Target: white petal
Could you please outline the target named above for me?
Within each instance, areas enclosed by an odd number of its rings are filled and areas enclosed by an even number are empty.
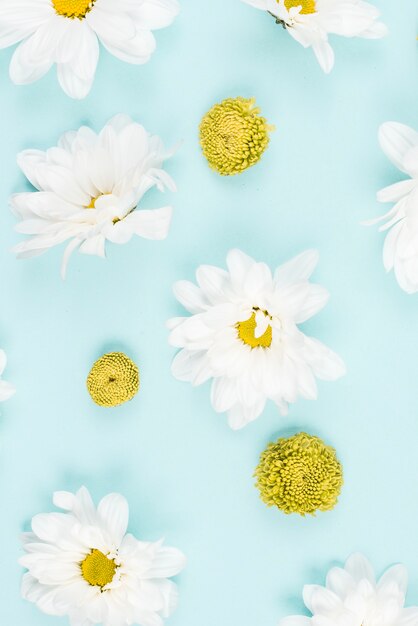
[[[162,240],[166,238],[169,231],[172,215],[172,207],[167,206],[159,209],[151,210],[135,210],[124,220],[132,229],[135,234],[148,239],[157,240]]]
[[[173,360],[171,368],[172,373],[175,378],[181,381],[190,382],[193,386],[197,386],[209,380],[214,375],[209,365],[206,351],[191,351],[183,349],[177,354]]]
[[[6,401],[14,395],[16,391],[16,388],[10,383],[3,380],[0,380],[0,402]]]
[[[346,368],[344,363],[340,357],[326,346],[319,341],[313,338],[305,336],[304,338],[306,351],[305,356],[316,377],[325,380],[336,380],[346,374]]]
[[[206,265],[202,265],[197,268],[196,275],[197,281],[204,294],[211,304],[215,305],[226,302],[229,293],[230,282],[228,273],[226,271],[214,266]]]
[[[407,179],[409,180],[404,180],[389,186],[379,191],[377,195],[378,202],[396,202],[403,198],[403,197],[411,192],[418,186],[418,182],[413,179]]]
[[[325,40],[320,40],[312,46],[312,48],[319,63],[321,67],[326,74],[330,73],[334,66],[335,58],[334,52],[330,44]]]
[[[194,314],[203,312],[209,308],[209,304],[201,289],[192,283],[184,280],[182,281],[177,281],[173,287],[174,294],[177,299],[190,313]]]
[[[186,557],[177,549],[169,547],[160,547],[153,560],[152,565],[146,574],[148,578],[168,578],[177,575],[184,567],[186,563]]]
[[[84,242],[80,245],[79,252],[83,254],[97,256],[104,258],[105,256],[105,239],[103,235],[100,234],[95,236],[87,238]]]
[[[307,250],[276,269],[274,276],[274,279],[277,286],[282,287],[298,282],[307,281],[315,269],[319,259],[319,254],[317,250]]]
[[[354,580],[358,582],[364,579],[368,581],[373,584],[375,584],[375,578],[373,569],[371,565],[364,555],[359,553],[355,553],[348,558],[346,562],[345,567],[346,571],[352,576]]]
[[[408,579],[408,575],[406,567],[400,564],[398,564],[388,569],[382,576],[379,580],[378,585],[378,589],[383,591],[383,590],[387,593],[393,593],[399,591],[406,595],[407,589]]]
[[[109,532],[112,539],[116,546],[119,546],[126,532],[129,518],[129,508],[126,499],[119,494],[113,493],[115,494],[109,494],[100,501],[97,511],[98,515],[102,522],[104,528]]]
[[[112,43],[108,41],[102,43],[108,51],[117,58],[128,63],[140,65],[148,62],[156,47],[156,43],[154,35],[150,31],[142,30],[138,30],[135,37],[115,43]]]
[[[345,569],[338,567],[333,567],[327,574],[326,584],[327,588],[334,592],[338,596],[343,600],[345,599],[352,590],[354,586],[353,578]]]
[[[263,412],[265,404],[265,398],[260,397],[259,402],[253,406],[245,406],[241,404],[237,404],[228,411],[228,423],[232,430],[237,430],[242,428],[259,417],[259,415]]]
[[[330,616],[342,608],[342,604],[338,596],[328,589],[325,588],[318,585],[307,585],[304,589],[304,600],[306,605],[313,614],[326,615]]]
[[[0,349],[0,375],[3,374],[7,364],[7,356],[4,350],[2,349]]]
[[[145,0],[141,3],[131,12],[138,28],[152,30],[162,28],[170,25],[180,10],[180,6],[177,0],[159,0],[156,2],[153,0]]]
[[[211,402],[215,411],[219,413],[227,411],[236,404],[238,400],[237,389],[235,381],[226,377],[219,377],[213,381],[211,389]]]
[[[408,607],[403,610],[400,617],[398,623],[397,621],[397,626],[418,626],[418,607]]]
[[[255,262],[253,259],[241,251],[237,249],[233,249],[228,253],[226,262],[230,273],[232,282],[238,286],[240,286],[243,284],[245,277]]]
[[[382,149],[386,155],[394,164],[399,169],[405,173],[409,173],[404,167],[404,159],[409,150],[418,145],[418,133],[413,129],[403,124],[395,122],[386,122],[379,129],[378,137]]]

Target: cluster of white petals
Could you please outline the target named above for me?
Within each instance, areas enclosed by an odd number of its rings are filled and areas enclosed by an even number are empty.
[[[377,581],[372,566],[362,554],[353,554],[347,561],[344,568],[334,567],[328,573],[325,586],[315,585],[305,585],[303,592],[304,603],[313,616],[291,616],[282,620],[278,626],[418,626],[418,607],[404,608],[408,580],[407,569],[402,565],[391,566]]]
[[[124,115],[117,115],[97,134],[87,126],[67,133],[60,139],[58,146],[45,151],[27,150],[19,155],[18,162],[23,172],[37,191],[15,194],[11,201],[13,211],[20,219],[17,231],[30,237],[13,248],[19,259],[39,255],[64,242],[69,242],[64,254],[62,272],[64,278],[70,255],[77,249],[82,253],[104,257],[106,240],[120,245],[128,242],[133,235],[156,240],[163,239],[167,236],[171,219],[172,209],[168,206],[153,210],[144,210],[139,206],[145,193],[154,186],[163,192],[165,188],[175,191],[174,181],[163,169],[163,161],[170,156],[157,136],[150,136],[143,127]]]
[[[383,252],[383,261],[386,272],[393,270],[400,287],[409,294],[416,293],[418,289],[418,132],[404,124],[392,122],[387,122],[380,127],[379,136],[380,145],[385,154],[400,171],[409,177],[385,188],[378,193],[377,197],[380,202],[395,204],[387,214],[365,224],[374,224],[382,221],[386,222],[380,227],[381,231],[389,231],[386,237]]]
[[[11,80],[18,84],[31,83],[39,79],[56,63],[59,83],[64,91],[71,97],[79,99],[86,97],[92,86],[99,58],[99,42],[112,54],[123,61],[135,64],[147,63],[157,44],[152,31],[170,25],[180,9],[177,0],[0,0],[0,48],[5,48],[22,41],[13,54],[10,69]],[[80,17],[73,17],[74,9]]]
[[[200,266],[196,273],[198,286],[184,280],[175,284],[175,295],[190,313],[190,317],[175,318],[168,323],[171,328],[170,344],[182,349],[174,359],[172,370],[176,378],[199,385],[213,378],[211,397],[213,407],[216,412],[227,412],[230,427],[238,430],[262,414],[267,399],[273,400],[283,414],[299,396],[314,400],[317,395],[316,379],[335,380],[344,374],[345,368],[341,359],[319,341],[304,334],[298,326],[323,308],[329,297],[327,290],[318,285],[310,283],[309,279],[318,261],[318,253],[313,250],[305,252],[278,268],[273,275],[267,264],[257,262],[239,250],[232,250],[227,257],[227,271],[213,266]]]
[[[140,541],[130,534],[126,534],[128,524],[129,512],[127,501],[120,494],[110,494],[103,498],[96,508],[87,489],[83,487],[76,493],[58,492],[54,493],[54,504],[65,512],[38,514],[32,520],[32,531],[22,536],[26,554],[19,561],[28,571],[24,576],[22,586],[23,597],[34,603],[45,613],[58,616],[69,615],[71,626],[129,626],[136,623],[142,626],[162,626],[164,617],[171,615],[177,603],[177,587],[169,578],[179,573],[185,565],[185,557],[177,549],[163,546],[162,541],[152,543]],[[94,584],[102,578],[105,585]]]
[[[294,1],[280,0],[243,0],[244,2],[269,13],[277,19],[286,29],[289,34],[305,48],[311,47],[322,69],[328,74],[334,66],[334,52],[328,40],[328,34],[334,34],[346,37],[357,37],[374,39],[384,37],[387,33],[387,28],[383,23],[378,21],[380,13],[374,5],[360,0],[301,0],[300,5],[296,6]]]

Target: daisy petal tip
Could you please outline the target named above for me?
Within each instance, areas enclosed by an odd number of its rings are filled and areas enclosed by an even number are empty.
[[[74,494],[70,492],[64,491],[57,491],[53,493],[53,504],[58,508],[69,511],[72,510],[74,504],[75,498]]]

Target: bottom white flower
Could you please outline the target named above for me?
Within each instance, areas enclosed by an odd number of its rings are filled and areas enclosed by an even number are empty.
[[[347,561],[344,568],[336,567],[332,568],[327,575],[325,587],[318,585],[305,585],[303,592],[304,603],[313,616],[293,616],[282,619],[279,626],[417,626],[418,622],[418,607],[404,608],[408,577],[406,569],[403,565],[396,565],[388,569],[377,582],[372,567],[364,556],[360,554],[353,554]]]
[[[87,488],[82,487],[77,493],[59,492],[54,493],[54,504],[66,513],[39,514],[32,519],[32,532],[24,534],[23,538],[26,555],[20,559],[20,563],[29,570],[23,577],[22,594],[24,598],[34,603],[45,613],[59,616],[68,615],[72,626],[92,626],[98,624],[105,626],[126,626],[136,624],[143,626],[161,626],[164,618],[173,613],[177,600],[177,587],[169,578],[179,573],[185,565],[185,556],[175,548],[163,547],[162,541],[152,543],[139,541],[131,535],[126,533],[129,511],[127,502],[120,494],[110,494],[103,498],[96,509]]]
[[[0,403],[7,400],[14,395],[15,391],[15,387],[10,383],[1,379],[0,380]],[[0,349],[0,377],[3,373],[7,363],[7,359],[6,355],[4,351]]]

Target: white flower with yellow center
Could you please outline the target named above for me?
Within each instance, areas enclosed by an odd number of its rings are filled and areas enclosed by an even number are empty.
[[[324,72],[329,73],[334,65],[334,52],[328,41],[328,34],[334,34],[346,37],[381,38],[387,34],[387,27],[378,20],[380,13],[376,7],[361,0],[243,0],[244,2],[269,13],[280,24],[286,29],[289,34],[305,48],[311,47],[318,61]]]
[[[303,592],[304,603],[313,616],[290,616],[280,621],[279,626],[418,626],[418,607],[404,608],[408,580],[407,569],[402,565],[390,566],[377,582],[372,567],[364,556],[360,554],[353,554],[347,561],[344,568],[334,567],[328,573],[325,586],[315,585],[305,585]]]
[[[175,191],[175,186],[170,176],[162,169],[164,160],[170,156],[157,136],[150,136],[142,126],[123,115],[117,115],[97,134],[87,127],[67,133],[60,139],[58,146],[44,152],[37,150],[26,150],[19,155],[18,162],[22,170],[37,191],[17,194],[11,198],[13,212],[21,219],[15,230],[31,237],[14,247],[14,251],[20,259],[42,254],[50,248],[69,240],[63,259],[62,274],[64,278],[70,254],[77,249],[82,253],[104,257],[106,240],[120,245],[128,242],[133,235],[159,240],[167,236],[171,219],[172,209],[168,206],[153,210],[143,210],[140,206],[144,194],[155,185],[161,192],[166,188]]]
[[[184,280],[174,285],[175,296],[193,316],[173,319],[169,323],[171,344],[182,349],[174,359],[172,369],[174,377],[198,385],[213,378],[211,397],[213,407],[216,412],[227,412],[230,428],[238,429],[255,419],[262,413],[267,399],[272,399],[285,415],[289,403],[295,402],[298,396],[314,400],[318,394],[315,377],[326,380],[334,380],[343,375],[346,369],[340,358],[320,342],[303,334],[297,326],[317,313],[328,301],[328,293],[323,287],[310,283],[309,279],[318,261],[318,252],[307,251],[278,268],[273,276],[267,264],[257,262],[239,250],[232,250],[227,257],[228,271],[211,266],[200,266],[196,273],[198,286]]]
[[[389,122],[381,126],[379,132],[379,141],[382,149],[386,155],[399,170],[408,175],[408,179],[403,180],[381,190],[377,195],[378,201],[395,203],[388,213],[376,219],[365,222],[369,226],[382,221],[386,222],[378,230],[383,231],[389,230],[385,240],[383,255],[384,268],[389,272],[393,269],[397,280],[401,288],[409,294],[418,292],[418,132],[407,126],[399,123]]]
[[[69,615],[71,626],[129,626],[136,624],[143,626],[162,626],[164,618],[169,616],[175,608],[177,600],[177,587],[169,578],[179,573],[185,565],[185,557],[176,549],[162,546],[162,541],[152,543],[139,541],[130,534],[126,534],[129,512],[127,501],[120,494],[109,494],[95,507],[88,491],[83,487],[75,494],[67,492],[54,493],[54,504],[66,513],[37,514],[32,520],[32,531],[23,536],[24,548],[27,554],[20,559],[21,565],[29,570],[23,577],[22,594],[25,599],[36,604],[41,611],[50,615],[59,616]]]
[[[1,379],[0,380],[0,403],[7,400],[14,395],[15,391],[15,387],[10,383]],[[7,359],[6,354],[4,350],[0,349],[0,376],[2,376],[7,364]]]
[[[156,46],[152,30],[164,27],[171,23],[179,11],[178,0],[0,0],[0,48],[5,48],[22,41],[13,55],[10,67],[10,78],[17,84],[26,84],[36,81],[49,71],[53,64],[57,65],[58,80],[62,88],[71,98],[83,99],[89,92],[93,82],[99,57],[99,42],[112,54],[123,61],[135,64],[142,64],[148,61]]]

